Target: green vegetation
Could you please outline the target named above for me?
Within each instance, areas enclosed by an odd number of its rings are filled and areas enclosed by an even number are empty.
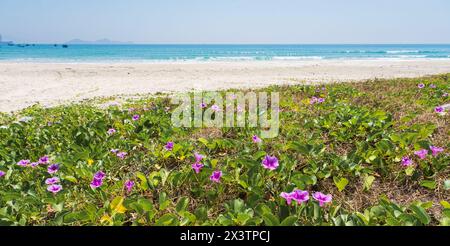
[[[4,173],[0,178],[0,224],[5,225],[450,225],[450,194],[449,165],[450,133],[449,114],[435,112],[435,107],[449,102],[450,79],[448,75],[412,79],[378,80],[365,82],[310,86],[270,87],[262,90],[280,92],[280,133],[277,138],[263,139],[261,143],[252,142],[252,136],[260,134],[256,128],[173,128],[170,111],[176,107],[164,96],[131,101],[118,105],[99,107],[99,100],[45,109],[35,105],[13,115],[0,115],[0,171]],[[289,205],[280,194],[295,189],[306,191],[310,194],[309,200],[302,203],[293,202]],[[278,158],[279,166],[274,170],[267,170],[260,164],[267,154]],[[332,201],[321,206],[311,195],[317,191],[332,195]],[[195,151],[204,157],[198,159],[204,166],[197,175],[191,166],[195,161]],[[211,182],[210,177],[215,170],[223,171],[218,182]],[[310,103],[313,96],[326,99],[321,103]],[[426,156],[422,160],[415,151],[426,150]],[[165,148],[167,142],[175,143],[171,150]],[[59,180],[46,180],[56,176]],[[116,132],[107,133],[112,127]],[[422,82],[425,88],[417,88]]]

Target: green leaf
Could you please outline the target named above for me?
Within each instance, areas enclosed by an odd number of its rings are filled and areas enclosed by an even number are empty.
[[[159,210],[165,210],[170,204],[170,200],[167,199],[167,194],[165,192],[161,192],[159,196]]]
[[[369,175],[365,177],[364,180],[364,189],[366,190],[370,190],[371,187],[375,179],[375,177],[371,175]]]
[[[429,189],[434,190],[436,187],[436,182],[432,180],[422,180],[420,183],[420,185]]]
[[[176,206],[176,211],[179,213],[186,211],[187,206],[189,205],[189,198],[187,197],[184,197],[180,198]]]
[[[450,180],[445,180],[444,183],[444,188],[445,190],[449,190],[450,188]]]
[[[429,216],[425,210],[425,209],[420,206],[415,205],[411,205],[410,208],[413,211],[416,218],[420,220],[419,221],[425,225],[429,224],[431,220],[430,216]]]
[[[340,179],[336,177],[333,177],[333,180],[336,186],[340,192],[343,191],[349,182],[346,178],[340,178]]]
[[[294,226],[294,225],[298,220],[297,216],[290,216],[286,218],[281,222],[281,224],[279,225],[284,226]]]
[[[148,183],[146,176],[142,173],[141,172],[137,172],[136,175],[137,178],[141,180],[140,185],[141,189],[145,191],[149,188]]]
[[[267,213],[262,216],[264,221],[267,227],[268,226],[276,226],[280,225],[279,219],[276,216],[271,213]]]
[[[444,208],[449,209],[450,209],[450,203],[444,200],[440,201],[440,203]]]
[[[164,215],[156,221],[155,225],[158,226],[172,226],[177,224],[178,218],[173,214],[169,214],[171,213]]]

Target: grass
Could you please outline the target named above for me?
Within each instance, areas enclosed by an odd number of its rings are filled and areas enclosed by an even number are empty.
[[[437,76],[411,79],[377,80],[364,82],[309,86],[269,87],[257,91],[280,91],[280,135],[257,144],[252,142],[252,135],[259,135],[258,128],[173,128],[171,121],[171,112],[175,107],[165,95],[130,100],[115,106],[99,107],[105,100],[97,100],[45,109],[36,105],[13,114],[0,115],[0,168],[5,174],[0,180],[0,224],[11,225],[450,225],[449,137],[450,133],[449,114],[440,115],[434,112],[434,108],[450,101],[444,94],[450,90],[450,73]],[[17,163],[21,160],[36,161],[47,154],[51,163],[58,163],[60,168],[53,176],[47,172],[47,165],[21,167]],[[280,194],[295,189],[308,191],[311,198],[307,202],[287,204]],[[266,155],[277,156],[280,167],[272,171],[263,168],[261,162]],[[413,153],[421,149],[430,150],[431,146],[443,147],[444,151],[432,157],[431,150],[424,161]],[[56,193],[47,191],[46,178],[59,177],[62,190]],[[332,202],[321,206],[311,197],[317,191],[332,195]],[[198,175],[193,171],[194,151],[202,154],[204,167]],[[99,188],[90,188],[94,174],[100,170],[107,174]],[[219,183],[211,182],[209,178],[215,169],[224,172]],[[311,105],[310,101],[313,96],[325,98],[325,102]],[[124,159],[118,158],[110,149],[116,149],[127,153]],[[408,156],[414,163],[408,167],[402,166],[402,158]],[[169,151],[163,148],[169,140],[175,143],[173,150]],[[124,185],[128,179],[136,184],[128,192]],[[141,115],[138,121],[130,120],[135,113]],[[111,136],[106,133],[109,128],[117,129]],[[418,89],[420,83],[426,84],[424,89]]]

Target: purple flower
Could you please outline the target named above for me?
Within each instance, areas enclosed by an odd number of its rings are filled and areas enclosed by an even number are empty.
[[[134,112],[135,110],[135,108],[130,108],[129,107],[128,112]]]
[[[135,182],[131,180],[127,180],[124,185],[127,190],[127,192],[131,192],[133,187],[135,183]]]
[[[45,180],[45,184],[50,185],[52,185],[60,182],[60,179],[57,177],[51,177],[53,178],[49,178]]]
[[[49,166],[47,170],[49,174],[53,174],[57,172],[59,169],[59,165],[57,164],[53,164]]]
[[[48,191],[53,193],[55,194],[62,190],[62,186],[61,185],[53,184],[54,185],[49,185],[47,188]]]
[[[430,84],[429,87],[432,88],[436,88],[436,85],[434,84]]]
[[[432,151],[432,155],[435,156],[437,156],[439,153],[444,151],[444,149],[440,147],[432,146],[430,146],[430,150]]]
[[[197,174],[199,173],[204,166],[202,163],[197,162],[193,164],[192,163],[192,167]]]
[[[445,93],[441,96],[444,97],[448,97],[448,93]]]
[[[120,159],[124,159],[127,154],[126,152],[119,152],[119,154],[118,152],[116,156],[120,158]]]
[[[402,166],[407,167],[412,165],[413,163],[413,162],[410,158],[405,156],[405,157],[402,158],[401,162]]]
[[[324,98],[320,98],[316,101],[319,103],[322,103],[326,100]]]
[[[203,109],[207,107],[207,104],[203,102],[201,104],[200,102],[200,107]]]
[[[278,159],[274,156],[265,155],[267,156],[262,160],[262,164],[264,168],[271,170],[275,170],[279,166]]]
[[[222,172],[220,171],[214,171],[210,177],[210,180],[214,182],[219,183],[220,181],[221,175],[222,177]]]
[[[311,105],[317,103],[318,102],[318,98],[317,97],[313,97],[310,99],[310,103]]]
[[[116,149],[111,149],[110,152],[112,153],[116,153],[120,150]]]
[[[255,143],[259,143],[263,141],[256,135],[253,135],[252,137],[252,141]]]
[[[309,195],[308,191],[304,191],[297,189],[296,189],[291,193],[290,194],[291,196],[293,200],[294,200],[299,204],[300,204],[309,200]]]
[[[424,149],[420,149],[422,150],[415,151],[414,154],[416,155],[421,159],[426,159],[427,153],[428,155],[428,150]]]
[[[197,164],[199,162],[203,159],[203,157],[200,153],[199,155],[196,151],[196,153],[194,153],[194,156]]]
[[[98,171],[98,172],[94,174],[94,179],[98,179],[103,180],[106,176],[106,174],[102,171]]]
[[[16,164],[23,167],[29,166],[28,165],[30,164],[30,160],[21,160]]]
[[[48,164],[49,162],[49,158],[46,154],[45,156],[40,157],[38,162],[40,163],[38,164]]]
[[[421,89],[425,87],[426,86],[422,83],[420,83],[419,85],[418,83],[418,88]]]
[[[171,151],[172,151],[174,146],[174,142],[170,141],[166,143],[165,148],[166,150]]]
[[[103,181],[102,179],[97,179],[95,178],[91,181],[90,186],[90,187],[94,189],[100,187],[102,185]]]
[[[6,176],[4,175],[7,174],[3,171],[0,171],[0,177]]]
[[[140,119],[140,115],[136,114],[137,115],[133,115],[132,120],[135,121],[139,120]]]
[[[292,199],[291,193],[283,192],[280,194],[281,197],[285,199],[288,205],[291,205]]]
[[[319,206],[321,207],[326,203],[328,203],[332,201],[332,195],[330,194],[326,195],[320,192],[314,192],[316,193],[312,193],[314,194],[312,195],[315,200],[319,201]]]
[[[218,112],[220,111],[220,107],[217,105],[212,105],[211,108],[213,111]]]
[[[444,108],[440,106],[437,107],[433,110],[437,113],[443,113],[444,112]]]
[[[107,133],[110,135],[114,134],[116,131],[114,128],[109,128],[111,129],[108,129]]]
[[[38,166],[39,164],[39,162],[33,162],[29,164],[31,165],[30,166],[34,168]]]

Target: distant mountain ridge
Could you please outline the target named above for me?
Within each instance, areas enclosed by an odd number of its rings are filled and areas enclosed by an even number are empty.
[[[78,39],[74,39],[67,42],[65,43],[68,44],[132,44],[132,42],[127,42],[115,41],[107,39],[101,39],[94,41],[89,41]]]

